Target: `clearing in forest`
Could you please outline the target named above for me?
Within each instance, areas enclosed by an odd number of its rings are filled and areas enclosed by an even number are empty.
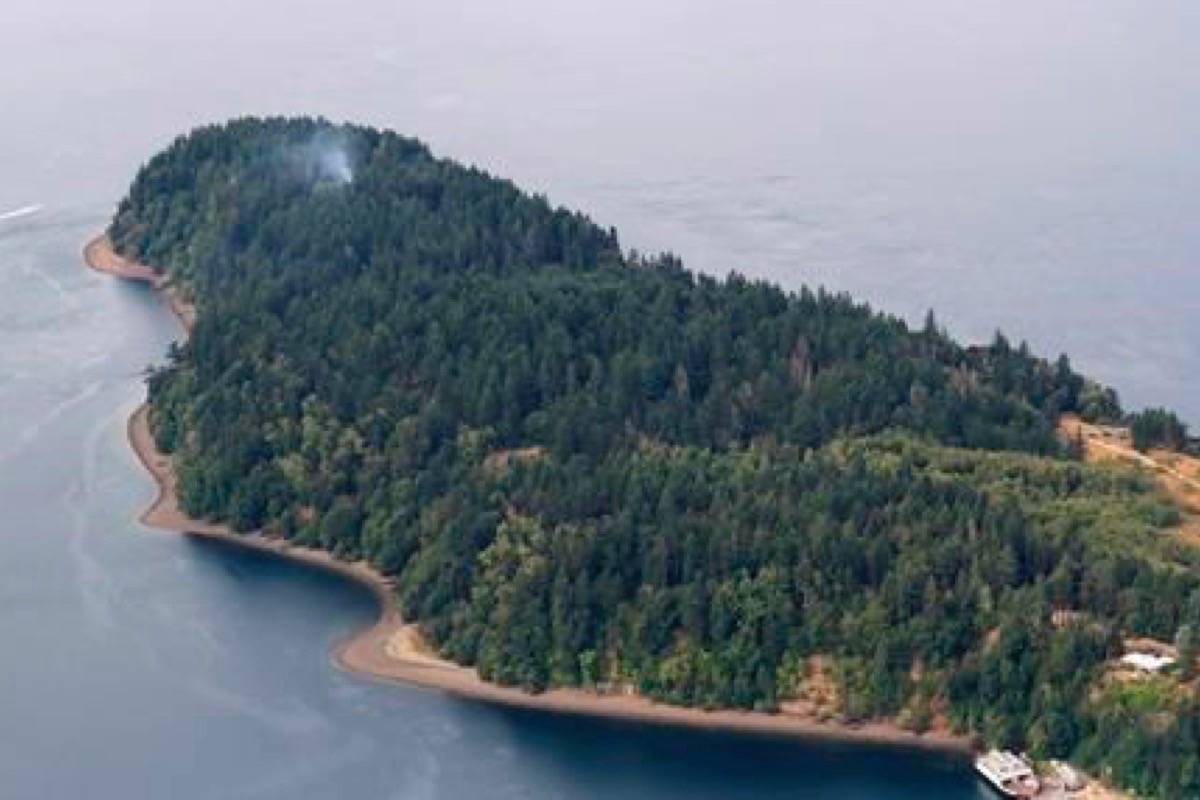
[[[1067,438],[1080,444],[1086,461],[1090,463],[1118,462],[1133,465],[1153,473],[1159,484],[1180,507],[1184,517],[1178,533],[1185,539],[1200,547],[1200,458],[1185,454],[1157,448],[1142,452],[1134,448],[1129,427],[1090,424],[1073,415],[1064,415],[1059,424],[1060,432]]]

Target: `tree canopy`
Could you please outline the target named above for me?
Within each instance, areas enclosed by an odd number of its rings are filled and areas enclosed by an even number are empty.
[[[182,503],[188,512],[368,560],[395,577],[400,604],[446,655],[493,680],[537,691],[554,685],[626,685],[670,703],[776,710],[796,692],[807,658],[833,662],[844,717],[905,719],[918,728],[937,718],[994,742],[1108,768],[1125,785],[1173,798],[1200,794],[1197,704],[1185,694],[1144,714],[1093,688],[1123,636],[1188,637],[1200,626],[1200,555],[1165,533],[1179,512],[1137,473],[1080,464],[1054,432],[1062,412],[1109,418],[1121,414],[1114,394],[1076,374],[1065,356],[1048,362],[999,335],[986,347],[962,348],[929,320],[920,331],[840,294],[693,274],[672,256],[623,255],[615,232],[478,170],[434,157],[423,144],[392,133],[310,119],[243,119],[184,135],[141,169],[109,232],[121,253],[159,267],[198,304],[199,323],[150,380],[153,434],[177,462]]]

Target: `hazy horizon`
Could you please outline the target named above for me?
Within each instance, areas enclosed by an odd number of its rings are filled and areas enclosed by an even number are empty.
[[[155,291],[84,268],[80,250],[105,224],[140,164],[192,127],[246,115],[316,115],[396,130],[617,228],[624,248],[677,253],[691,269],[844,291],[917,323],[929,307],[960,341],[988,340],[996,329],[1119,389],[1126,408],[1163,404],[1200,427],[1200,227],[1194,223],[1200,191],[1200,3],[1119,0],[846,2],[383,2],[334,5],[314,0],[15,0],[0,32],[0,275],[0,499],[8,523],[1,539],[0,785],[18,797],[324,798],[328,797],[829,800],[980,800],[994,795],[961,754],[646,726],[508,709],[345,673],[331,662],[331,648],[377,617],[374,594],[298,564],[145,527],[136,518],[160,491],[128,445],[128,416],[146,397],[146,365],[161,364],[180,327]],[[556,535],[524,534],[527,509],[484,479],[442,496],[446,476],[492,475],[453,453],[543,443],[470,435],[470,448],[446,445],[417,470],[427,420],[446,444],[440,412],[405,418],[384,449],[360,447],[386,420],[369,390],[364,437],[331,414],[250,418],[234,410],[278,411],[275,398],[311,384],[290,367],[390,340],[362,325],[360,295],[308,294],[333,309],[327,337],[293,325],[301,357],[263,351],[254,307],[201,340],[255,344],[194,408],[166,412],[228,435],[180,471],[231,501],[269,497],[272,513],[367,519],[367,533],[316,537],[346,554],[385,544],[379,564],[424,546],[455,556],[418,564],[460,583],[492,562],[481,535],[510,538],[519,557],[543,562],[542,542],[636,541],[623,550],[580,547],[599,577],[558,564],[553,587],[591,585],[566,603],[542,601],[550,570],[514,580],[529,608],[613,609],[613,628],[654,628],[703,680],[740,671],[739,704],[776,701],[758,692],[828,643],[803,705],[862,716],[856,684],[889,675],[920,686],[895,720],[908,726],[968,712],[991,744],[1018,745],[1017,711],[1028,700],[1031,750],[1117,717],[1083,715],[1082,669],[1104,669],[1088,623],[1045,637],[1026,612],[1039,601],[1092,614],[1130,623],[1112,633],[1162,636],[1198,583],[1179,579],[1160,506],[1105,479],[1099,500],[1075,471],[1021,458],[980,469],[916,454],[896,473],[890,453],[796,462],[788,449],[727,452],[687,433],[688,458],[658,460],[615,405],[561,402],[539,430],[622,439],[593,459],[559,459],[559,438],[533,474],[563,508],[531,519]],[[926,353],[862,392],[790,419],[791,432],[827,427],[826,411],[895,390],[905,412],[929,406],[927,386],[897,382],[929,361]],[[735,375],[755,337],[730,335],[747,305],[736,299],[709,360]],[[311,148],[288,166],[341,182],[353,165],[335,149]],[[1156,706],[1145,737],[1120,738],[1112,762],[1171,744]],[[839,349],[879,357],[875,334],[829,324]],[[610,381],[641,415],[636,368],[627,351]],[[363,375],[336,370],[341,389],[401,385],[364,360]],[[682,562],[696,579],[658,586],[632,568]],[[751,650],[761,629],[779,656],[783,619],[789,640],[807,642],[776,665]],[[509,361],[481,364],[464,396],[526,358],[521,341]],[[712,599],[723,621],[689,639],[686,617]],[[260,484],[302,465],[316,489],[291,492]],[[594,485],[588,464],[601,464],[606,507],[575,516]],[[277,450],[278,464],[233,459],[302,437],[306,450]],[[740,429],[745,384],[717,381]],[[967,705],[933,683],[944,678],[989,695]],[[400,413],[442,408],[417,393],[398,392]],[[938,648],[936,659],[896,662],[918,638]],[[678,597],[685,628],[650,625]],[[805,348],[791,348],[791,378],[812,377]],[[667,412],[682,433],[711,419]],[[675,336],[647,323],[647,352]],[[616,304],[611,317],[632,330],[643,320]],[[780,408],[774,378],[751,391]],[[900,492],[910,462],[929,477]],[[1010,438],[989,408],[984,434]],[[857,637],[841,664],[835,631]],[[195,375],[219,374],[201,347]],[[931,431],[957,420],[921,410]],[[665,687],[685,661],[662,660]],[[660,404],[688,410],[690,389]],[[1036,648],[1008,635],[1037,630]],[[461,326],[460,335],[517,328]],[[535,348],[545,364],[567,350]],[[590,343],[578,356],[613,355]],[[345,479],[362,462],[361,487]]]
[[[535,0],[503,5],[457,2],[400,7],[376,1],[333,16],[325,2],[196,3],[120,0],[100,7],[55,0],[10,9],[0,94],[10,122],[0,130],[0,214],[31,205],[54,207],[116,202],[138,165],[176,135],[198,124],[249,114],[307,113],[378,125],[423,138],[440,154],[474,163],[619,228],[625,247],[678,252],[692,268],[722,275],[733,270],[788,286],[824,284],[915,320],[931,305],[954,334],[968,340],[987,338],[998,327],[1050,357],[1067,350],[1084,370],[1118,386],[1129,405],[1170,404],[1200,424],[1200,344],[1188,325],[1200,305],[1196,261],[1200,234],[1190,220],[1200,191],[1200,163],[1191,152],[1200,131],[1200,56],[1191,45],[1200,31],[1200,7],[1183,2],[957,3],[947,0],[912,3],[659,2],[567,5]]]

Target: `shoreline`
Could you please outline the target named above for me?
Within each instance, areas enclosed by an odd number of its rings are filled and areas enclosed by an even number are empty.
[[[405,684],[442,691],[460,698],[506,706],[648,724],[921,749],[968,756],[975,752],[969,737],[936,731],[918,735],[890,722],[870,722],[855,725],[823,721],[797,714],[703,709],[659,703],[636,695],[604,694],[577,688],[555,688],[536,695],[482,680],[475,670],[440,658],[425,641],[416,624],[404,623],[395,600],[393,581],[365,562],[344,562],[325,551],[258,534],[239,534],[225,525],[193,519],[180,510],[175,489],[177,480],[170,457],[158,450],[149,429],[149,403],[142,403],[127,422],[127,438],[139,461],[155,481],[159,494],[137,519],[145,525],[186,535],[208,538],[306,564],[350,579],[371,591],[379,605],[379,618],[371,625],[348,636],[331,653],[332,662],[342,670],[380,682]],[[187,336],[195,324],[195,309],[160,272],[117,255],[106,235],[90,240],[82,253],[89,268],[117,278],[147,283],[165,296]]]
[[[194,327],[196,318],[196,308],[168,280],[165,275],[150,267],[130,261],[119,255],[113,248],[112,243],[106,234],[101,234],[88,242],[83,249],[83,261],[90,269],[119,279],[148,284],[166,298],[170,308],[183,328],[185,335],[189,335]]]

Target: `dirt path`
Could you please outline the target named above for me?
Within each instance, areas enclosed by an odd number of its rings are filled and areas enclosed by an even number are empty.
[[[1125,463],[1144,469],[1155,475],[1159,484],[1184,512],[1183,520],[1176,530],[1180,537],[1190,543],[1200,546],[1200,458],[1155,448],[1144,453],[1134,448],[1129,428],[1097,425],[1084,422],[1073,415],[1066,415],[1061,419],[1059,428],[1063,435],[1083,444],[1085,460],[1092,463]]]
[[[1190,492],[1200,492],[1200,459],[1179,453],[1156,449],[1143,453],[1134,448],[1128,427],[1104,426],[1087,423],[1072,415],[1066,415],[1060,423],[1060,429],[1072,439],[1082,440],[1088,461],[1124,460],[1144,467],[1177,481]]]

